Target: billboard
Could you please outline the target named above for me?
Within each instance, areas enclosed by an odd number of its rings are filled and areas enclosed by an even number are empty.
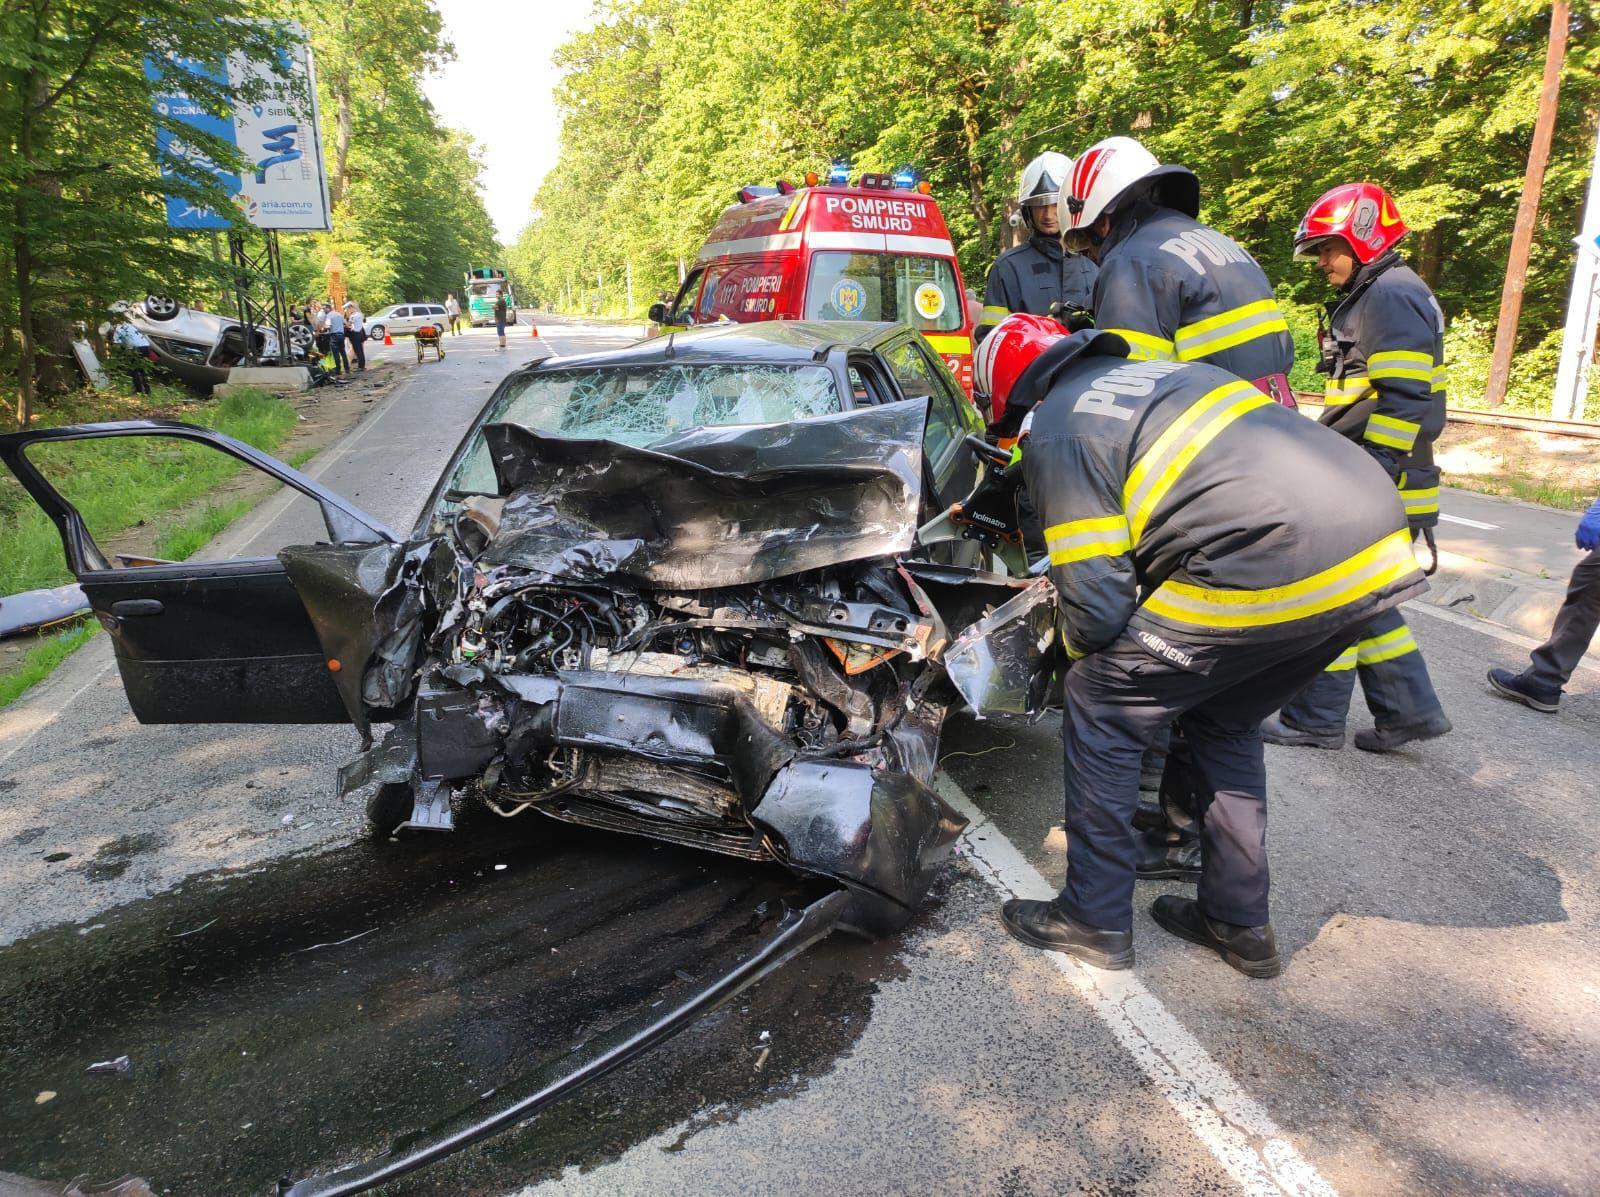
[[[161,175],[194,178],[207,173],[216,177],[232,200],[233,210],[202,208],[179,196],[166,196],[168,226],[185,229],[227,229],[238,219],[262,229],[285,231],[328,231],[331,227],[311,51],[297,23],[286,26],[291,46],[267,63],[231,54],[226,62],[208,62],[175,56],[159,61],[146,59],[145,72],[157,88],[153,101],[156,112],[180,127],[156,131]],[[252,101],[239,101],[230,115],[220,117],[203,109],[187,91],[185,80],[198,75],[239,90],[258,83],[262,92]],[[181,132],[183,127],[201,129],[238,148],[247,162],[240,174],[216,163]]]

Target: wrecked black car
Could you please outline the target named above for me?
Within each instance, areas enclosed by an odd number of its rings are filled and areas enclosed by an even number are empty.
[[[85,595],[112,638],[130,705],[141,722],[353,722],[366,748],[340,772],[340,793],[375,784],[367,810],[377,830],[448,830],[470,805],[506,817],[546,817],[783,865],[841,883],[851,895],[843,922],[869,934],[890,932],[911,916],[963,822],[931,789],[941,724],[953,709],[1024,711],[1036,703],[1036,668],[1051,642],[1054,594],[1047,579],[999,568],[995,535],[951,517],[988,467],[967,441],[982,423],[923,339],[907,326],[778,322],[717,327],[588,356],[546,359],[508,375],[458,448],[410,536],[402,538],[284,465],[211,431],[157,421],[85,426],[0,436],[0,457],[56,522]],[[274,558],[112,567],[72,509],[29,460],[29,448],[45,441],[129,435],[187,437],[241,458],[318,502],[328,540],[286,548]]]

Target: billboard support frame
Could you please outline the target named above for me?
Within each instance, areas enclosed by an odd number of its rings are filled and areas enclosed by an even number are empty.
[[[236,226],[228,231],[229,254],[239,319],[243,329],[247,365],[261,365],[261,355],[257,347],[256,331],[257,327],[274,329],[276,336],[276,354],[273,365],[291,366],[290,347],[287,332],[287,315],[277,230],[264,230],[265,244],[261,252],[253,255],[248,247],[243,229]]]

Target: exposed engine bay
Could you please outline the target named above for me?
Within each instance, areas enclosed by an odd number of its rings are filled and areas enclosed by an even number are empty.
[[[371,626],[343,632],[377,648],[346,698],[360,727],[374,711],[400,715],[385,741],[342,771],[341,789],[381,782],[374,823],[446,830],[467,802],[508,818],[532,814],[782,864],[839,881],[859,896],[855,925],[882,932],[909,918],[963,822],[932,790],[940,725],[951,709],[1027,711],[1037,705],[1036,666],[1051,643],[1053,592],[1047,578],[1010,578],[915,555],[920,403],[906,403],[793,425],[699,430],[650,449],[543,437],[517,425],[486,426],[501,493],[462,495],[431,539],[402,546],[313,546],[285,551],[284,560],[310,612],[348,610],[352,585],[374,594]],[[332,655],[340,633],[320,631]]]

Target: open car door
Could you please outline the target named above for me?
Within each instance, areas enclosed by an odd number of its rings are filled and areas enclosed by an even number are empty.
[[[393,543],[396,537],[379,523],[293,469],[235,439],[204,428],[170,421],[141,420],[32,430],[0,436],[0,459],[57,526],[69,565],[98,621],[110,634],[130,707],[142,723],[334,723],[350,721],[310,618],[283,565],[275,555],[237,559],[117,565],[110,561],[93,539],[79,511],[63,497],[28,456],[29,449],[46,444],[124,437],[161,437],[199,443],[241,461],[317,502],[331,543]]]

